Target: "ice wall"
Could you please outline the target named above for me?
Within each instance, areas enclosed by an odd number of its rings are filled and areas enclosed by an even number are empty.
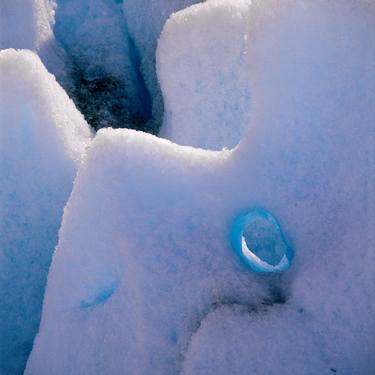
[[[57,40],[61,43],[70,59],[72,86],[70,93],[87,120],[95,129],[109,126],[116,127],[127,127],[145,130],[149,130],[146,123],[151,115],[150,100],[142,78],[137,69],[137,57],[129,39],[121,5],[109,0],[57,0],[56,21],[54,31]]]
[[[167,22],[159,39],[157,51],[157,69],[159,81],[164,97],[164,117],[160,135],[176,143],[207,149],[220,150],[224,147],[231,148],[235,147],[242,137],[244,129],[248,126],[250,110],[250,82],[247,51],[248,45],[248,30],[250,18],[250,0],[232,1],[210,1],[190,7],[185,10],[173,14]]]
[[[82,167],[64,215],[57,252],[51,268],[40,330],[25,374],[174,374],[180,371],[186,374],[234,373],[307,374],[321,373],[368,374],[373,373],[374,331],[373,264],[374,228],[374,140],[372,136],[374,119],[374,36],[372,28],[375,13],[373,4],[366,2],[283,1],[264,0],[252,2],[250,12],[248,63],[252,97],[250,124],[238,147],[231,151],[216,152],[178,145],[149,135],[131,131],[106,129],[99,132]],[[264,208],[275,217],[295,255],[289,272],[262,276],[250,271],[230,246],[230,234],[234,219],[254,208]]]
[[[123,2],[124,13],[129,33],[139,54],[140,62],[140,70],[145,80],[146,86],[150,93],[152,98],[152,111],[155,124],[153,125],[155,129],[156,134],[162,122],[163,112],[163,100],[160,91],[155,69],[155,55],[158,38],[165,22],[172,13],[182,9],[192,4],[200,2],[199,0],[127,0]]]
[[[91,136],[87,123],[52,75],[48,73],[37,56],[30,51],[9,50],[0,51],[0,236],[0,375],[21,374],[32,346],[34,337],[38,330],[47,275],[58,233],[64,206],[72,188],[72,184],[83,153]]]

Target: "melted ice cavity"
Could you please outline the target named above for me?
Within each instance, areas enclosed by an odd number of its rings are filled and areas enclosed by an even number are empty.
[[[293,257],[293,253],[286,243],[279,225],[273,216],[267,211],[261,209],[251,210],[248,214],[238,216],[233,223],[231,234],[231,242],[234,249],[246,265],[256,272],[269,272],[284,271],[289,268]]]

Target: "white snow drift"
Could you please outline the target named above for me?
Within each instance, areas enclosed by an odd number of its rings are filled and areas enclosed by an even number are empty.
[[[72,188],[72,184],[83,153],[91,136],[88,125],[52,75],[48,73],[37,56],[30,51],[9,50],[0,51],[0,243],[0,374],[17,374],[22,372],[38,329],[47,274],[55,245],[64,206]]]
[[[253,1],[248,42],[249,65],[241,68],[249,70],[252,98],[250,125],[238,147],[231,151],[213,152],[177,145],[150,135],[124,130],[100,130],[80,171],[64,215],[58,248],[50,271],[41,326],[25,374],[174,374],[181,370],[186,374],[226,374],[231,373],[310,374],[314,373],[367,374],[373,372],[374,333],[373,266],[373,226],[374,141],[371,135],[374,117],[374,43],[372,29],[374,6],[368,2]],[[265,277],[250,271],[230,246],[229,234],[235,218],[258,206],[274,214],[295,256],[289,272]],[[168,27],[179,30],[184,22],[194,24],[206,13],[208,23],[220,5],[214,0],[211,6],[194,7],[195,17],[175,17]],[[233,43],[233,35],[223,35],[223,43]]]

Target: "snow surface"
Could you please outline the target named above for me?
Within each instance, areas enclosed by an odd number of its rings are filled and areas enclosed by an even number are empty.
[[[342,373],[337,368],[333,367],[325,360],[324,355],[316,355],[320,349],[320,342],[316,331],[310,328],[309,317],[303,312],[287,306],[273,306],[268,308],[264,307],[256,311],[249,311],[245,306],[224,306],[215,310],[206,316],[197,332],[192,338],[183,366],[182,374],[207,375],[234,375],[257,374],[263,375],[298,374],[310,375]],[[360,374],[366,374],[366,372],[353,372]],[[350,373],[344,369],[343,373]]]
[[[57,0],[56,21],[54,32],[57,40],[61,43],[70,59],[72,84],[74,88],[70,92],[90,124],[95,128],[108,127],[121,127],[142,128],[151,115],[150,100],[142,79],[137,69],[137,57],[129,39],[121,5],[109,0]]]
[[[23,370],[32,347],[34,337],[38,330],[47,275],[58,233],[64,206],[72,188],[72,184],[83,153],[91,137],[89,127],[82,116],[52,75],[48,73],[38,57],[31,51],[18,51],[10,49],[0,51],[0,236],[0,375],[20,374]]]
[[[158,81],[156,75],[155,53],[157,45],[157,40],[162,30],[164,23],[172,13],[182,9],[192,4],[200,2],[199,0],[127,0],[123,2],[124,14],[129,33],[138,51],[140,59],[140,69],[152,98],[152,111],[155,122],[154,126],[157,130],[161,125],[163,114],[163,100],[161,95]]]
[[[66,57],[63,50],[59,47],[54,38],[53,31],[55,2],[46,0],[14,0],[10,1],[0,1],[0,50],[9,48],[28,49],[32,50],[37,53],[49,71],[53,73],[62,83],[67,84],[65,60]]]
[[[105,129],[99,131],[81,168],[65,211],[58,246],[49,275],[40,330],[27,366],[26,374],[174,374],[181,371],[186,374],[252,374],[372,374],[374,369],[374,272],[374,140],[373,136],[375,87],[373,22],[375,13],[373,4],[363,1],[344,2],[259,0],[252,3],[249,30],[248,62],[252,100],[249,125],[239,145],[231,151],[212,151],[177,145],[165,140],[134,131]],[[230,244],[230,231],[235,218],[254,208],[264,208],[274,216],[296,255],[288,272],[266,276],[251,272],[236,255]],[[232,43],[234,35],[226,35],[228,43]],[[186,22],[176,16],[173,22]],[[195,25],[193,17],[185,21]]]
[[[249,20],[250,16],[250,0],[229,1],[210,1],[190,7],[171,16],[165,26],[158,42],[157,55],[157,72],[164,98],[164,117],[160,135],[176,143],[220,151],[223,147],[232,148],[238,144],[249,122],[250,106],[250,81],[247,57]]]

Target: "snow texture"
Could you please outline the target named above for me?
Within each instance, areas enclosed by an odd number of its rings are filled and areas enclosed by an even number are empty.
[[[66,57],[63,50],[59,47],[54,38],[53,32],[54,18],[54,2],[46,0],[14,0],[10,1],[0,1],[0,50],[9,48],[28,49],[32,50],[37,53],[49,71],[53,73],[63,84],[67,84],[65,59]]]
[[[328,2],[324,1],[260,0],[252,2],[247,54],[252,99],[249,125],[239,145],[231,151],[212,151],[183,146],[136,131],[104,129],[99,131],[81,168],[65,210],[57,249],[49,275],[40,330],[26,369],[26,375],[89,374],[208,374],[316,374],[370,374],[374,372],[374,252],[374,141],[373,135],[375,74],[373,63],[375,44],[372,28],[375,14],[374,5],[366,1]],[[272,214],[295,253],[292,265],[287,272],[268,275],[252,273],[230,247],[230,230],[234,219],[254,208],[263,208]],[[200,7],[195,7],[196,16],[201,24]],[[212,0],[212,13],[221,5]],[[210,20],[209,4],[202,7]],[[229,44],[234,36],[227,35]]]
[[[151,95],[152,101],[152,111],[155,124],[153,125],[156,131],[161,126],[163,114],[163,100],[161,95],[158,81],[156,75],[155,53],[157,45],[157,40],[162,30],[164,23],[172,13],[182,9],[192,4],[200,2],[199,0],[127,0],[123,2],[124,14],[129,33],[139,54],[140,60],[140,69],[145,81],[146,86]]]
[[[48,73],[38,57],[32,51],[18,51],[10,49],[0,51],[0,236],[0,374],[9,375],[22,373],[32,346],[34,337],[38,330],[47,275],[58,233],[64,206],[72,189],[72,184],[83,153],[91,136],[89,128],[82,116],[52,75]]]
[[[164,95],[164,117],[160,135],[176,143],[220,151],[223,147],[232,148],[238,144],[249,121],[250,107],[250,79],[247,61],[248,35],[247,30],[249,26],[250,0],[232,1],[211,1],[193,6],[172,15],[166,24],[158,42],[157,55],[157,70],[161,88]]]
[[[287,306],[280,306],[264,307],[256,311],[250,311],[244,306],[232,305],[234,306],[223,306],[212,312],[204,319],[199,330],[193,337],[184,361],[182,374],[207,375],[235,375],[258,374],[263,375],[298,374],[311,375],[340,373],[337,367],[332,367],[324,360],[324,356],[313,355],[319,351],[319,342],[316,331],[310,327],[309,318],[303,312]],[[345,369],[343,373],[349,373]]]

